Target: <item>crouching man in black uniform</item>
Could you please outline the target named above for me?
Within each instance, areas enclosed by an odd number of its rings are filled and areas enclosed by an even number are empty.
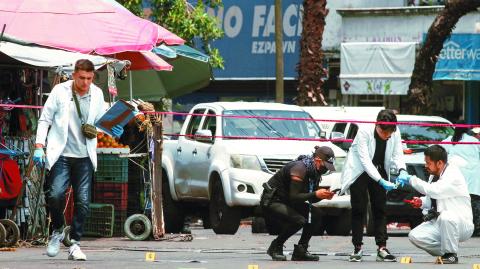
[[[266,218],[273,218],[279,220],[278,222],[283,224],[281,231],[277,238],[272,241],[267,253],[276,261],[285,261],[286,257],[283,253],[283,245],[290,237],[303,228],[302,234],[300,239],[298,245],[294,245],[294,251],[292,255],[292,260],[297,261],[318,261],[320,257],[310,254],[307,250],[309,241],[312,235],[311,212],[311,204],[319,201],[323,199],[331,199],[334,193],[324,189],[319,189],[318,186],[321,180],[321,175],[329,171],[336,171],[333,164],[334,158],[334,153],[332,149],[328,147],[320,147],[316,146],[313,154],[309,156],[301,155],[296,160],[287,164],[274,175],[268,182],[263,184],[264,190],[261,199],[260,206],[261,206]]]

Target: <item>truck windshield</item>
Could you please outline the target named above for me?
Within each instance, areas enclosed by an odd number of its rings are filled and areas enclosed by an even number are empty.
[[[428,140],[441,141],[452,135],[454,131],[452,127],[428,126],[402,125],[398,125],[400,129],[402,140],[419,140],[424,141]],[[419,148],[425,148],[430,145],[424,144],[407,144],[407,147],[412,149]],[[427,123],[438,124],[442,122],[420,122],[423,123]]]
[[[223,120],[223,136],[227,139],[238,139],[242,137],[255,137],[278,138],[320,138],[320,128],[313,122],[311,117],[308,113],[300,111],[259,110],[225,110]],[[275,119],[261,118],[265,117],[284,118],[282,119]],[[298,118],[307,120],[287,120],[290,119],[300,119]],[[239,118],[228,116],[240,116]],[[246,116],[245,119],[241,117]]]

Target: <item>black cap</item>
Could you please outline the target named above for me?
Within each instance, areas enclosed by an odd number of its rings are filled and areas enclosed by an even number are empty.
[[[331,171],[336,171],[336,170],[333,163],[334,163],[335,157],[333,150],[329,147],[325,146],[320,147],[318,146],[315,147],[314,157],[318,157],[324,161],[324,164],[327,169]]]

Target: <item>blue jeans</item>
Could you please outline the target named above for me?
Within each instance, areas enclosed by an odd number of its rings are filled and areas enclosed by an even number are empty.
[[[70,236],[74,240],[79,241],[83,233],[83,225],[88,213],[91,194],[91,183],[94,169],[90,158],[76,158],[60,156],[49,172],[47,179],[47,190],[46,195],[51,216],[53,229],[58,230],[62,229],[65,223],[64,217],[65,199],[66,191],[71,183],[73,189],[74,207],[74,213]]]

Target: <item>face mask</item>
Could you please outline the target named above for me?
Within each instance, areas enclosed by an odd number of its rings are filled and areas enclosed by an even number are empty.
[[[319,173],[322,175],[328,172],[328,169],[326,167],[322,167],[321,169],[320,167]]]

